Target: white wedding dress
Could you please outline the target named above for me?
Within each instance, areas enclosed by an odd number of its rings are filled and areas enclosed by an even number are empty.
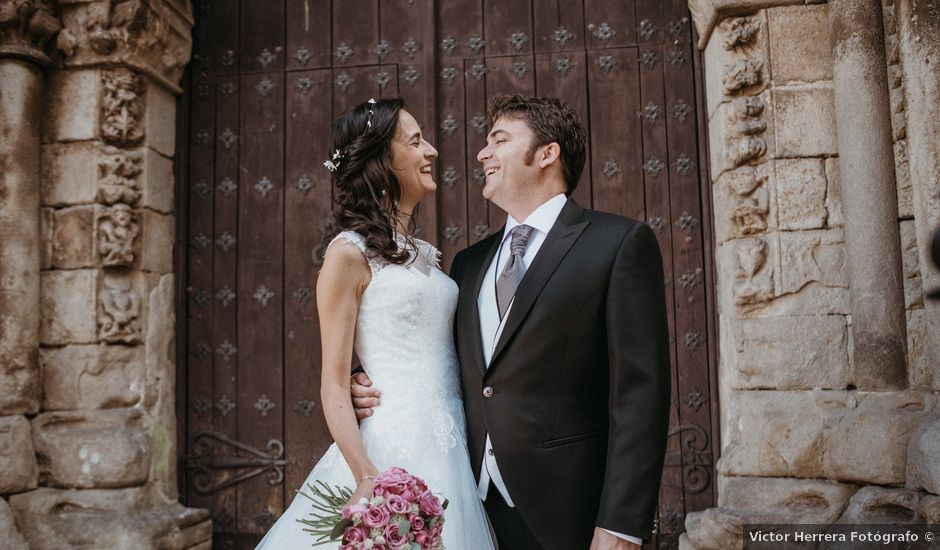
[[[355,335],[355,351],[375,388],[382,390],[381,405],[374,409],[374,414],[361,422],[360,431],[369,457],[380,471],[396,465],[425,480],[434,493],[441,494],[449,500],[443,532],[443,540],[447,550],[486,550],[496,546],[481,502],[478,497],[466,447],[465,424],[456,354],[453,339],[453,324],[458,292],[456,284],[438,268],[438,251],[425,241],[418,241],[419,251],[414,261],[403,265],[391,264],[369,254],[363,236],[346,230],[332,241],[346,240],[358,246],[368,258],[373,278],[362,294]],[[313,510],[310,500],[298,493],[286,511],[262,540],[257,548],[267,550],[308,549],[316,539],[297,520],[309,517]],[[319,480],[331,486],[354,488],[355,484],[352,474],[335,442],[314,467],[301,490]],[[336,549],[339,544],[322,546]]]

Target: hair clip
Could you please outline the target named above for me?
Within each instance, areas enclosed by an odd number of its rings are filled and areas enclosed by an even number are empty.
[[[377,101],[373,98],[368,99],[369,107],[369,112],[367,122],[367,128],[372,128],[372,119],[374,115],[374,107]]]
[[[323,165],[331,172],[334,173],[336,172],[339,166],[340,161],[342,160],[342,156],[339,150],[337,149],[330,160],[324,161]]]

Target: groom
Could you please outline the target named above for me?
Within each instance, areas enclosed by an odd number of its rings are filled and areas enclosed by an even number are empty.
[[[487,146],[477,154],[486,174],[483,196],[510,215],[504,229],[458,253],[451,271],[460,288],[455,331],[468,429],[468,447],[479,490],[502,549],[632,549],[651,535],[664,457],[669,409],[669,351],[661,256],[653,231],[641,222],[582,208],[569,198],[578,183],[585,160],[585,133],[575,112],[555,99],[518,96],[500,96],[489,101]],[[356,407],[369,407],[368,388],[354,387]]]

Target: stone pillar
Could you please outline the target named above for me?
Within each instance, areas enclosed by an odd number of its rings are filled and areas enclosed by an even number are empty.
[[[940,4],[911,0],[895,0],[895,19],[898,29],[900,60],[906,86],[907,141],[910,176],[912,182],[916,237],[923,291],[928,292],[940,288],[940,272],[934,267],[930,258],[930,245],[933,231],[940,225],[940,127],[940,20]],[[915,344],[911,361],[913,369],[921,374],[921,381],[926,388],[940,390],[940,311],[940,302],[924,300],[923,318],[913,317],[910,328]]]
[[[853,380],[859,389],[875,391],[904,388],[907,384],[905,300],[902,276],[894,155],[881,4],[879,0],[830,0],[829,5],[829,27],[833,58],[833,77],[848,270],[851,293],[853,364]]]
[[[42,48],[60,28],[58,20],[32,2],[16,2],[0,6],[0,172],[0,234],[2,238],[0,249],[0,414],[33,413],[38,412],[40,389],[37,357],[39,334],[40,213],[39,208],[40,129],[38,124],[43,90],[43,76],[41,68],[50,62]]]
[[[42,68],[51,62],[44,49],[61,27],[59,22],[41,2],[24,1],[0,3],[0,494],[7,495],[37,488],[39,473],[28,420],[22,415],[38,413],[41,392],[38,353],[40,321],[40,259],[41,241],[39,199],[40,195],[40,132],[39,123],[44,84]],[[18,531],[7,501],[0,497],[0,539],[15,549],[27,549],[25,540]]]

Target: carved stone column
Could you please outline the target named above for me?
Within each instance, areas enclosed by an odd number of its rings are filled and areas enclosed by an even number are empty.
[[[833,57],[833,77],[840,167],[853,329],[853,377],[859,389],[877,391],[905,388],[907,384],[905,300],[902,279],[894,153],[886,71],[882,7],[879,0],[831,0],[829,4],[829,23]]]
[[[0,489],[0,493],[17,493],[8,500],[17,525],[31,548],[66,548],[79,544],[105,548],[206,548],[212,529],[205,510],[186,509],[176,502],[175,369],[171,345],[175,333],[173,275],[175,114],[180,77],[190,55],[192,14],[187,0],[60,0],[55,7],[64,27],[54,39],[59,51],[47,72],[46,91],[28,90],[32,109],[23,109],[25,134],[35,136],[33,150],[23,157],[32,162],[33,181],[17,189],[33,189],[32,203],[16,204],[18,215],[33,210],[35,219],[30,251],[38,297],[30,307],[38,320],[38,340],[32,343],[33,357],[38,353],[42,373],[41,390],[34,388],[33,419],[22,419],[38,473],[31,486]],[[7,77],[2,77],[5,102]],[[13,2],[23,14],[22,2]]]
[[[43,49],[61,26],[42,3],[28,1],[0,3],[0,134],[0,234],[2,238],[0,249],[0,414],[33,413],[38,411],[40,390],[37,357],[39,330],[40,219],[39,212],[40,137],[38,124],[43,90],[42,67],[50,62]]]

